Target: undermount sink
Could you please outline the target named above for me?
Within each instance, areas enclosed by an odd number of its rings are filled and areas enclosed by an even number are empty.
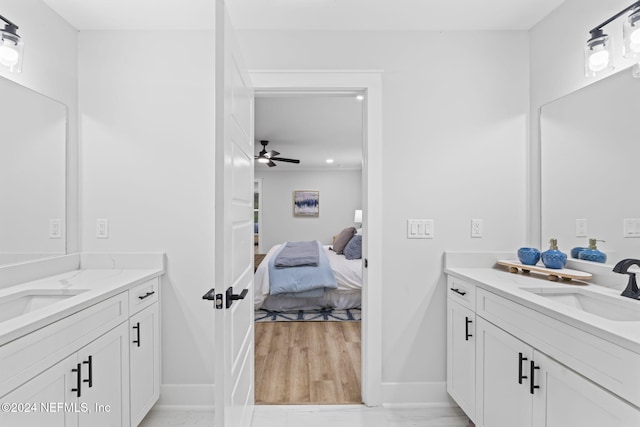
[[[551,300],[609,320],[618,321],[640,321],[640,301],[625,301],[618,297],[593,293],[581,289],[571,290],[547,289],[543,290],[539,289],[524,289],[540,296]]]
[[[33,289],[19,292],[0,298],[0,323],[34,311],[50,305],[68,299],[88,290],[86,289]]]

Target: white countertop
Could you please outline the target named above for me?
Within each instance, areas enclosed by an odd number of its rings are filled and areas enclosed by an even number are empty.
[[[640,354],[640,321],[616,321],[607,319],[532,293],[531,289],[543,293],[545,289],[552,290],[560,289],[573,290],[579,287],[593,293],[615,297],[622,304],[626,307],[640,312],[640,301],[620,296],[621,291],[592,283],[573,280],[569,282],[552,282],[544,275],[534,273],[526,274],[520,273],[516,274],[508,272],[508,267],[495,265],[491,267],[469,267],[449,266],[445,267],[445,273],[474,284],[478,287],[501,296],[543,314]],[[626,275],[621,275],[621,283],[626,283]]]
[[[77,312],[163,274],[163,267],[145,266],[146,268],[137,269],[133,268],[89,268],[72,270],[42,278],[6,287],[0,289],[0,299],[9,298],[14,294],[31,290],[38,290],[67,291],[71,293],[80,290],[84,291],[65,299],[5,321],[0,322],[0,345],[4,344]]]

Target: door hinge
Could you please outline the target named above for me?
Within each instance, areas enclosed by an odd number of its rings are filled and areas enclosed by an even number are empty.
[[[364,260],[364,267],[367,268],[368,266],[368,260],[366,257]]]

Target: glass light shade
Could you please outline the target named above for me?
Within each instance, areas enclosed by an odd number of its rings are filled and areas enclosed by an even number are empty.
[[[22,68],[23,54],[23,43],[21,39],[14,34],[11,33],[4,30],[0,30],[0,65],[6,68],[11,72],[21,72]]]
[[[611,43],[608,35],[604,34],[600,34],[590,39],[585,46],[585,76],[589,77],[593,77],[605,71],[613,69],[612,60]]]
[[[640,57],[640,9],[637,9],[629,15],[629,17],[623,22],[623,37],[624,41],[623,52],[624,57],[629,58],[635,58]]]
[[[269,161],[270,160],[264,157],[260,157],[257,159],[259,163],[268,163]]]

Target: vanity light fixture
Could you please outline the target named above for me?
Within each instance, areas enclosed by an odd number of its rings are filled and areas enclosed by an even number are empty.
[[[17,33],[19,27],[1,15],[0,16],[0,20],[4,21],[5,25],[4,29],[0,29],[0,65],[6,68],[11,72],[21,72],[23,55],[23,43],[20,37]]]
[[[585,75],[588,77],[593,77],[605,71],[613,69],[611,42],[610,37],[603,32],[603,27],[625,14],[631,12],[624,22],[623,27],[624,44],[623,55],[627,58],[640,58],[640,1],[637,1],[605,21],[590,31],[590,38],[587,42],[585,48]]]

